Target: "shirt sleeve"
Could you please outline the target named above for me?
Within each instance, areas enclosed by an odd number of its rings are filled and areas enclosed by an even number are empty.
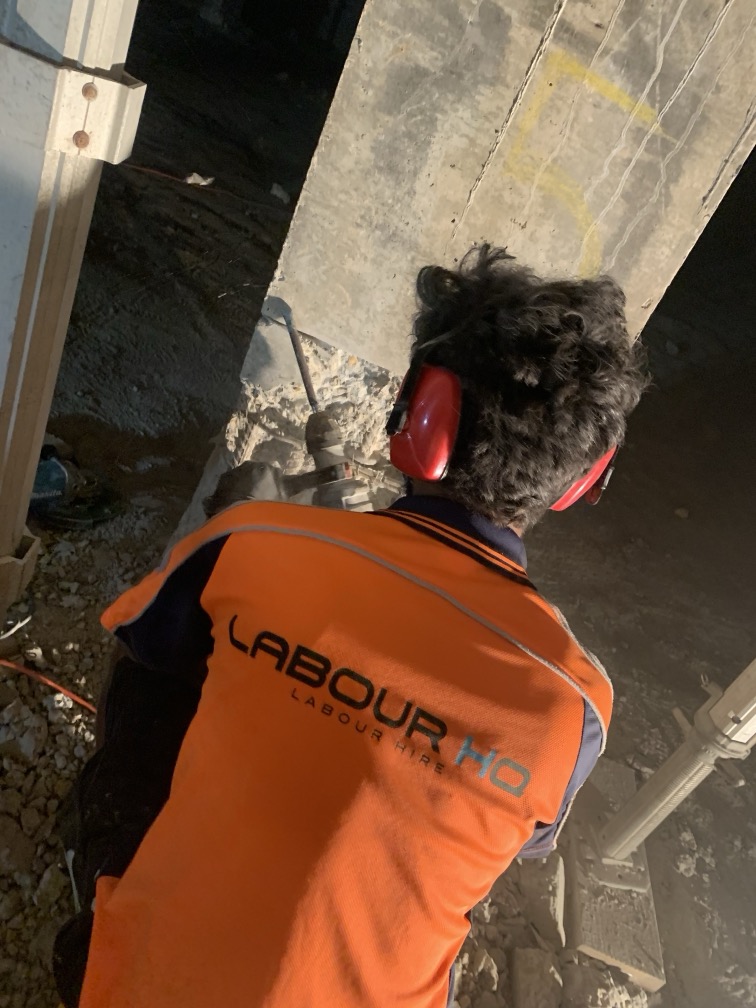
[[[591,705],[584,701],[584,719],[581,740],[574,768],[556,819],[551,824],[537,823],[532,836],[516,856],[524,858],[546,857],[555,847],[559,833],[566,819],[575,796],[592,771],[603,749],[604,743],[604,733],[599,718]]]
[[[141,665],[154,671],[169,674],[195,675],[204,671],[207,659],[213,648],[210,618],[201,606],[201,596],[227,539],[227,535],[208,541],[200,546],[171,571],[145,605],[141,606],[133,616],[110,626],[115,636],[126,648],[133,659]],[[129,594],[139,591],[138,587],[126,593],[118,603],[128,600]]]

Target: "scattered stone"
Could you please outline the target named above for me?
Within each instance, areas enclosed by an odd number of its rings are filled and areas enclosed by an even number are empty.
[[[23,651],[24,658],[38,668],[44,668],[46,664],[43,653],[42,648],[38,646],[31,646]]]
[[[270,192],[275,198],[279,199],[286,205],[290,204],[291,198],[288,192],[281,186],[277,183],[273,183]]]
[[[0,875],[14,875],[14,873],[29,873],[35,853],[35,844],[24,833],[18,823],[7,815],[0,815]]]
[[[474,1008],[508,1008],[503,997],[489,991],[485,991],[476,999]]]
[[[562,981],[556,956],[540,949],[515,949],[512,958],[512,988],[515,1008],[560,1008],[562,997]]]
[[[18,791],[9,789],[0,791],[0,813],[7,813],[15,817],[19,815],[22,804],[22,797]]]
[[[61,799],[65,798],[69,791],[71,786],[69,782],[61,779],[55,782],[53,789],[58,798]]]
[[[34,896],[34,904],[45,910],[55,904],[68,885],[68,879],[56,864],[51,864],[44,871]]]
[[[52,969],[53,949],[56,936],[60,926],[60,922],[56,920],[48,920],[37,931],[31,944],[30,949],[33,954],[40,962],[47,976],[51,974]]]
[[[675,867],[678,872],[685,877],[690,878],[696,875],[697,865],[697,855],[684,852],[677,860]]]
[[[0,709],[6,708],[17,696],[16,690],[12,687],[10,683],[0,682]]]
[[[37,810],[29,804],[21,810],[20,817],[21,826],[24,833],[30,837],[34,835],[39,828],[42,818]]]
[[[78,595],[69,594],[64,596],[60,601],[61,606],[68,609],[82,609],[86,607],[87,603],[86,599]]]
[[[5,723],[0,724],[0,754],[28,763],[35,763],[46,743],[48,734],[47,724],[44,718],[32,712],[17,699],[3,710],[2,718]]]
[[[0,921],[5,922],[10,920],[21,910],[23,903],[20,893],[17,889],[12,889],[8,892],[0,895]]]
[[[472,971],[475,976],[482,980],[489,990],[496,991],[499,983],[499,975],[497,966],[490,954],[487,950],[481,947],[477,951],[473,961]]]
[[[496,965],[499,975],[501,983],[502,974],[506,974],[508,970],[508,956],[507,951],[503,948],[491,948],[490,954]]]

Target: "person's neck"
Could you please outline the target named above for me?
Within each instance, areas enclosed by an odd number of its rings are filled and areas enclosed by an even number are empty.
[[[409,491],[410,495],[428,496],[442,498],[456,503],[455,498],[445,491],[442,483],[430,482],[419,480],[412,480],[411,487]],[[518,537],[522,538],[524,533],[524,529],[513,522],[503,527],[511,529]]]

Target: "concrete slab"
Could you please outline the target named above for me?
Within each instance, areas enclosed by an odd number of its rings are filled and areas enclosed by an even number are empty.
[[[593,967],[582,964],[573,963],[562,966],[562,976],[564,987],[563,999],[560,1008],[648,1008],[648,997],[645,991],[630,984],[630,989],[624,984],[616,982],[607,969],[597,964]]]
[[[563,859],[558,852],[554,852],[547,858],[541,859],[525,860],[509,869],[525,901],[525,915],[546,942],[557,950],[565,945],[564,915],[565,897],[565,871]]]
[[[579,795],[563,835],[566,873],[566,902],[565,923],[567,942],[570,947],[620,969],[636,984],[650,992],[658,991],[665,983],[662,948],[658,928],[652,890],[645,892],[610,887],[597,880],[590,863],[596,858],[589,841],[595,827],[636,792],[635,773],[630,768],[602,759]],[[646,870],[645,852],[641,850],[638,854]]]

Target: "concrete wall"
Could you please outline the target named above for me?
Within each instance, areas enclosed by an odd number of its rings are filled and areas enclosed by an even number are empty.
[[[290,302],[302,330],[398,372],[404,368],[416,270],[427,262],[454,263],[472,243],[484,239],[503,245],[538,270],[585,275],[609,271],[626,287],[631,328],[640,331],[753,145],[756,44],[754,0],[555,0],[368,0],[285,246],[272,290]]]

